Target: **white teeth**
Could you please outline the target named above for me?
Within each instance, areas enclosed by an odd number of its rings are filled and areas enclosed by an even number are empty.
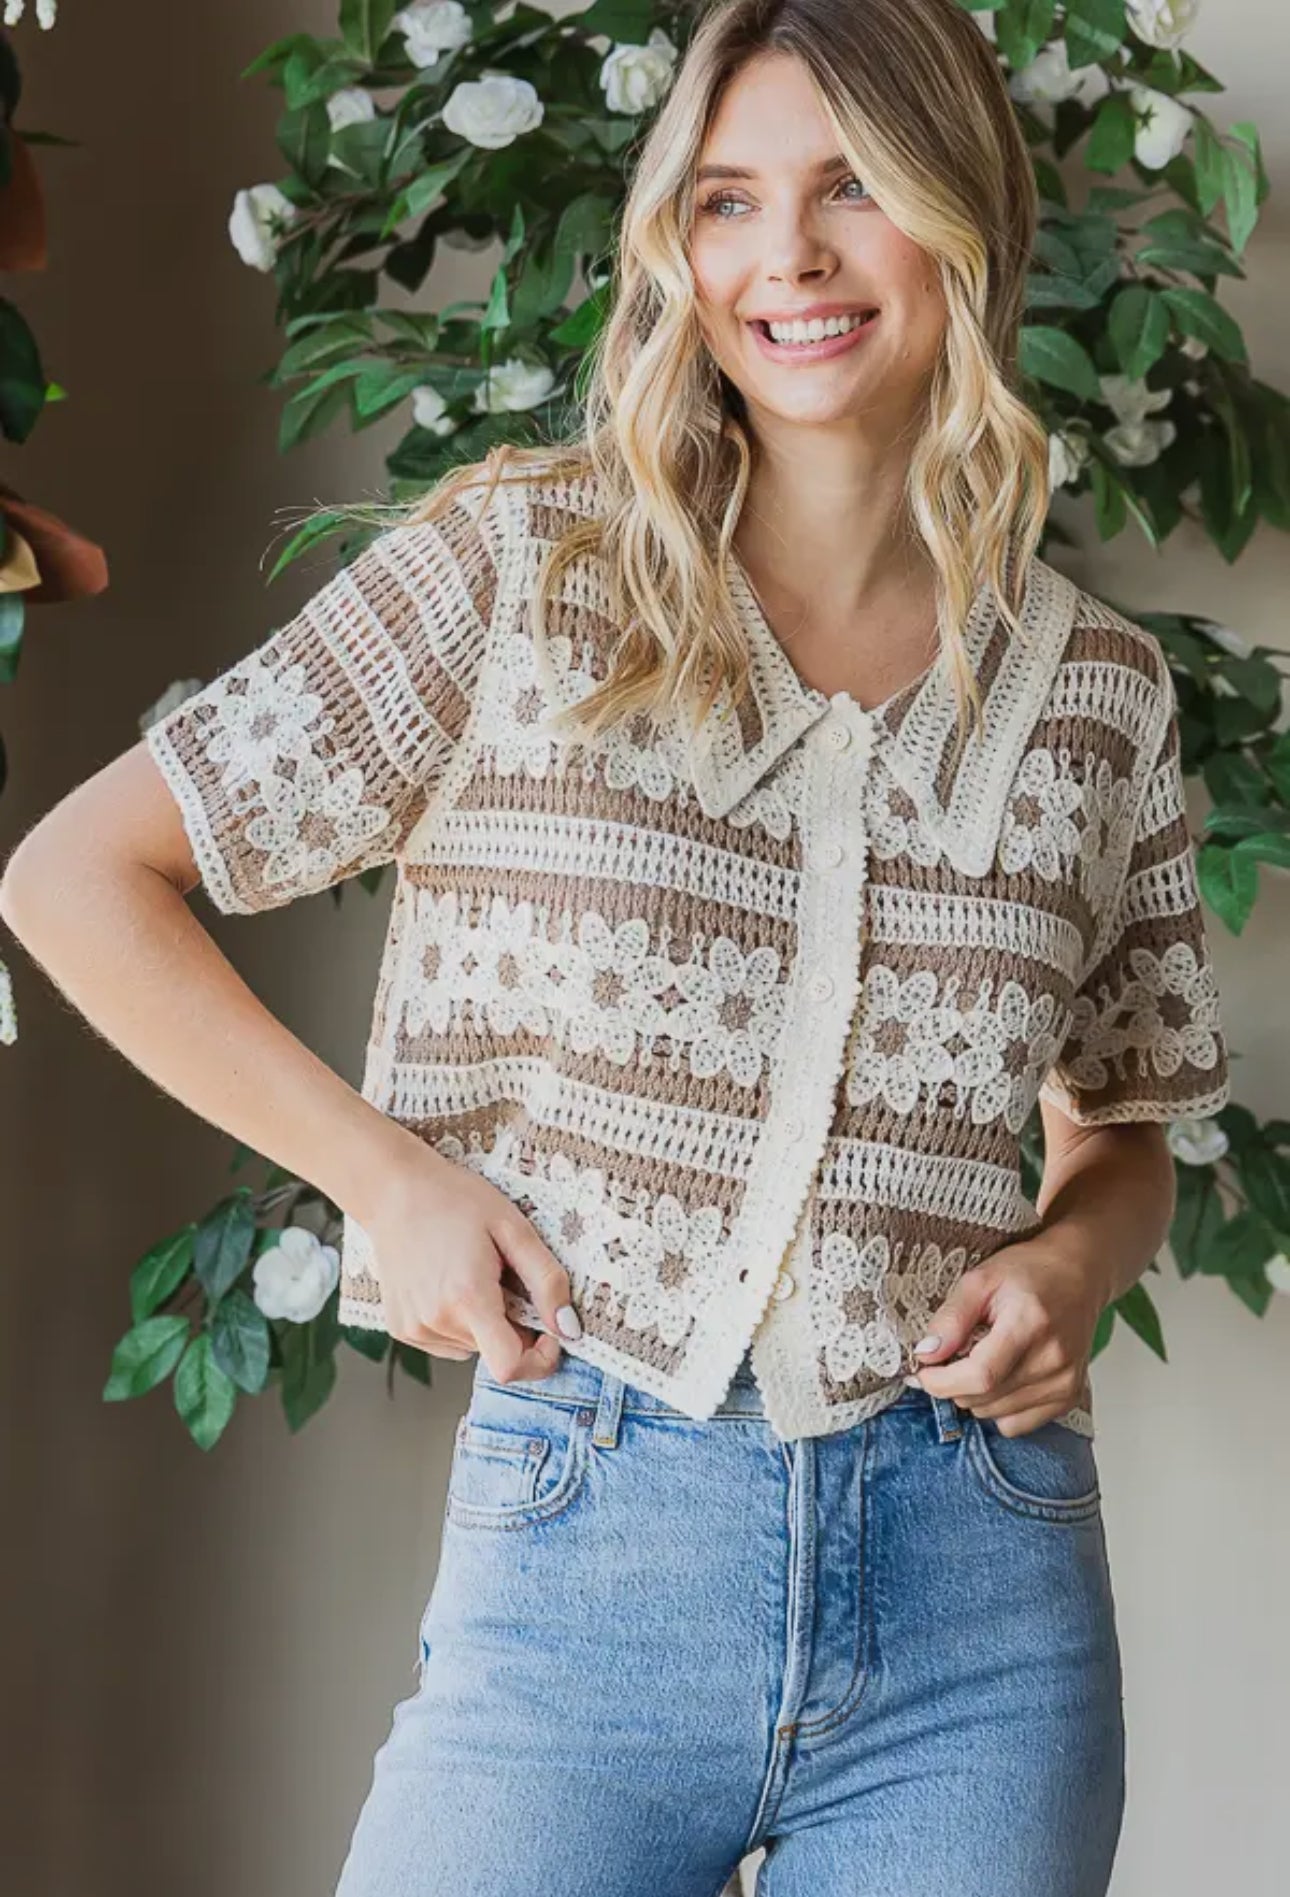
[[[844,316],[825,319],[816,318],[808,322],[796,321],[789,323],[768,323],[767,328],[773,340],[783,344],[815,342],[825,337],[842,335],[861,325],[867,318],[857,313],[851,313]]]

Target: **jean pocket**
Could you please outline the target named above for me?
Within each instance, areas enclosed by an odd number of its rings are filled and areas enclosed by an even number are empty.
[[[581,1486],[587,1466],[592,1413],[579,1404],[543,1398],[532,1384],[522,1389],[476,1378],[467,1412],[458,1422],[447,1492],[447,1515],[456,1523],[474,1527],[517,1528],[547,1520],[568,1507]]]
[[[1079,1522],[1098,1515],[1101,1503],[1099,1477],[1092,1440],[1052,1419],[1020,1435],[1003,1434],[996,1419],[975,1417],[969,1412],[966,1438],[969,1461],[982,1486],[993,1499],[1021,1514],[1052,1522]]]

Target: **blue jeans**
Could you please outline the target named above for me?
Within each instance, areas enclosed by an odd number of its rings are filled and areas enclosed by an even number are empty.
[[[741,1857],[764,1845],[757,1897],[1103,1897],[1118,1839],[1125,1783],[1120,1661],[1092,1441],[1053,1422],[1018,1437],[913,1387],[876,1417],[833,1435],[781,1442],[765,1420],[747,1357],[714,1417],[700,1422],[566,1352],[551,1377],[501,1386],[478,1359],[469,1407],[457,1430],[438,1575],[419,1630],[419,1691],[396,1705],[337,1889],[340,1897],[716,1897]]]

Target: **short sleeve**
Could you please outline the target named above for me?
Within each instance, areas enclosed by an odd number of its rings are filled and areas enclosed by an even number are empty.
[[[1176,701],[1166,667],[1169,712],[1138,806],[1127,864],[1113,919],[1075,997],[1067,1038],[1039,1094],[1081,1126],[1214,1115],[1227,1101],[1230,1088],[1227,1051],[1185,810]]]
[[[491,625],[498,577],[491,529],[479,521],[480,495],[466,490],[436,521],[403,523],[383,531],[315,593],[282,629],[147,728],[144,741],[178,804],[204,889],[220,912],[245,914],[280,906],[395,859],[421,815],[466,725]]]

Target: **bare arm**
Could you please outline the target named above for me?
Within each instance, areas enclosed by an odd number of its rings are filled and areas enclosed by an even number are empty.
[[[395,1334],[439,1354],[463,1356],[480,1349],[498,1378],[541,1376],[559,1357],[549,1338],[536,1344],[503,1313],[498,1245],[549,1322],[568,1297],[568,1278],[527,1219],[491,1184],[457,1167],[366,1101],[282,1024],[248,987],[189,908],[186,895],[200,880],[176,804],[142,741],[68,794],[11,852],[0,887],[0,918],[94,1029],[154,1082],[191,1110],[323,1191],[367,1230],[381,1263],[383,1295]],[[427,1269],[439,1257],[450,1261],[450,1270]]]
[[[1040,1102],[1045,1136],[1045,1168],[1035,1207],[1045,1219],[1045,1238],[1057,1241],[1098,1282],[1103,1305],[1123,1296],[1140,1278],[1167,1238],[1175,1207],[1176,1175],[1161,1122],[1116,1123],[1105,1127],[1080,1127],[1053,1105]]]

